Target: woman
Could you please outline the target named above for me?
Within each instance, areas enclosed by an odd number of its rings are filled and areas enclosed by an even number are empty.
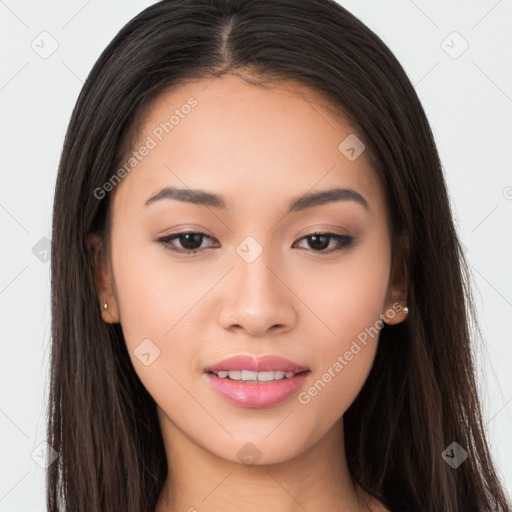
[[[165,0],[146,9],[124,27],[99,58],[81,92],[66,135],[55,192],[52,249],[52,352],[48,439],[60,458],[47,469],[49,511],[307,510],[358,511],[458,511],[511,510],[493,466],[483,428],[470,346],[470,323],[474,316],[466,263],[457,239],[440,162],[423,109],[401,66],[378,37],[333,0]]]

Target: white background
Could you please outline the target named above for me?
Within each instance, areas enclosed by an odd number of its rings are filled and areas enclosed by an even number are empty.
[[[28,1],[0,0],[1,59],[0,78],[0,163],[1,167],[0,200],[1,257],[0,286],[1,342],[0,365],[0,512],[45,510],[44,471],[31,456],[45,438],[47,378],[50,337],[49,262],[44,260],[45,237],[50,238],[53,189],[63,140],[72,109],[86,76],[103,49],[130,18],[154,1],[112,0]],[[512,344],[510,336],[512,324],[512,136],[512,1],[370,0],[341,0],[342,4],[373,29],[398,57],[417,90],[432,125],[443,163],[461,240],[466,247],[475,282],[477,303],[487,345],[477,352],[478,374],[484,405],[484,421],[498,469],[509,492],[512,488],[512,443],[510,434],[512,423]],[[44,30],[59,43],[56,51],[44,60],[30,46]],[[469,45],[465,52],[453,59],[464,47]]]

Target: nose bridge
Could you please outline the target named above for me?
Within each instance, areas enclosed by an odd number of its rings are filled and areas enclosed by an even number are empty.
[[[224,297],[222,307],[221,321],[225,327],[238,326],[253,334],[260,334],[273,327],[289,328],[295,320],[295,310],[293,306],[293,296],[275,274],[279,274],[279,265],[273,257],[273,250],[267,249],[252,237],[246,237],[236,248],[236,253],[233,260],[234,270],[232,274],[231,289]]]
[[[278,290],[278,284],[274,274],[269,269],[276,266],[272,261],[271,250],[264,251],[252,260],[248,261],[238,254],[238,260],[235,264],[235,270],[237,277],[237,284],[238,298],[246,301],[251,298],[258,298],[262,300],[271,301],[277,300],[276,295],[280,295],[281,290]],[[251,248],[249,253],[255,250]]]

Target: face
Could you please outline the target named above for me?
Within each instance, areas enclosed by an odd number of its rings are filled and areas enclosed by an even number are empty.
[[[163,430],[176,440],[183,436],[203,450],[226,460],[241,461],[246,449],[263,464],[287,460],[309,449],[340,425],[344,413],[357,396],[369,373],[375,356],[382,316],[404,297],[405,290],[392,280],[390,234],[383,190],[364,150],[353,129],[342,119],[333,115],[313,92],[297,86],[256,87],[232,76],[218,79],[186,82],[156,100],[146,115],[132,161],[127,161],[125,177],[112,189],[111,250],[102,266],[101,303],[109,303],[102,316],[106,322],[120,322],[132,363],[144,386],[156,401]],[[402,319],[393,309],[389,324]],[[222,363],[235,355],[247,358]],[[312,196],[336,188],[337,193]],[[185,192],[160,192],[167,187]]]

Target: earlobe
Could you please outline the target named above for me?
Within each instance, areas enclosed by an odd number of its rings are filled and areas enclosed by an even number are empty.
[[[405,267],[403,263],[403,258],[397,258],[393,267],[391,277],[388,288],[388,292],[385,304],[385,310],[383,314],[383,321],[391,326],[405,321],[409,311],[407,304],[407,277]]]
[[[119,323],[119,314],[117,302],[113,289],[112,276],[109,270],[103,239],[97,234],[93,233],[87,237],[87,245],[94,270],[95,285],[99,303],[99,310],[105,323]]]
[[[110,308],[109,303],[105,302],[102,306],[101,310],[101,314],[103,319],[106,323],[114,324],[115,323],[119,323],[119,316],[117,307],[117,303],[115,303],[115,308]]]
[[[404,305],[404,302],[396,302],[391,305],[392,306],[387,308],[383,315],[383,320],[386,324],[390,325],[394,325],[403,322],[407,317],[409,311],[408,307]]]

